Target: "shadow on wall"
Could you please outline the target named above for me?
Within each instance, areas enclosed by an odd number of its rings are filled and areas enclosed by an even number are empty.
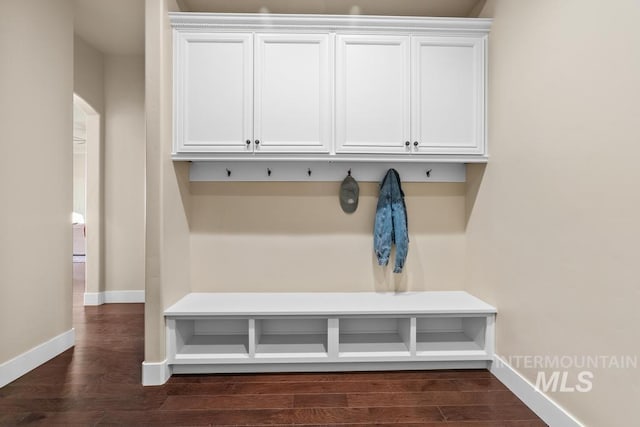
[[[466,185],[465,216],[465,231],[470,220],[481,185],[487,165],[485,162],[481,164],[468,164],[466,170]]]
[[[359,205],[356,213],[346,214],[341,210],[338,197],[340,182],[280,182],[276,183],[260,182],[243,183],[233,182],[194,182],[190,184],[191,202],[189,213],[191,233],[203,234],[372,234],[378,195],[378,183],[361,182]],[[410,234],[440,234],[465,233],[465,183],[403,183],[408,214]]]
[[[189,176],[190,162],[172,162],[180,196],[187,218],[188,222],[190,218],[189,214],[190,200]]]
[[[373,275],[374,285],[375,292],[405,292],[410,290],[410,283],[414,283],[424,276],[424,269],[422,263],[418,262],[411,268],[405,268],[402,273],[393,273],[393,269],[396,253],[395,246],[393,246],[388,266],[379,266],[374,251],[371,252],[371,267]],[[410,251],[418,251],[419,247],[414,244]],[[419,252],[414,258],[421,259]]]

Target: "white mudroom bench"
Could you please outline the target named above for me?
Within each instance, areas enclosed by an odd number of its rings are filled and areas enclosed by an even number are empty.
[[[172,373],[276,372],[301,371],[338,371],[487,368],[494,355],[494,326],[496,311],[494,307],[463,291],[450,292],[358,293],[190,293],[166,310],[167,360]]]

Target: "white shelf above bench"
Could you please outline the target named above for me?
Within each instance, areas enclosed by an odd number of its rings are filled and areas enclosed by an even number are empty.
[[[465,292],[409,292],[401,293],[190,293],[165,311],[167,330],[167,356],[174,373],[347,370],[457,368],[484,368],[493,357],[495,308]]]

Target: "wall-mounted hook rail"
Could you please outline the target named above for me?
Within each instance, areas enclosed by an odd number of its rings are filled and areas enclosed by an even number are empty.
[[[194,161],[190,166],[190,181],[266,182],[343,181],[346,174],[357,172],[357,180],[363,182],[381,182],[389,168],[393,168],[397,170],[403,182],[419,182],[426,183],[449,182],[465,182],[466,170],[465,164],[459,163],[433,163],[423,162],[419,163],[383,162],[352,162],[302,161],[298,162],[274,160],[260,163],[254,160],[243,161],[233,160],[222,160],[218,161]]]

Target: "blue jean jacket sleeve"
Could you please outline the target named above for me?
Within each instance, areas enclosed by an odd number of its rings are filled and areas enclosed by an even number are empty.
[[[374,248],[379,265],[387,265],[389,260],[392,245],[395,243],[396,247],[396,257],[394,267],[394,273],[401,273],[407,256],[409,239],[408,236],[408,225],[406,207],[398,173],[394,169],[390,169],[381,184],[379,198],[377,206],[374,230]]]
[[[394,190],[392,200],[392,213],[394,237],[394,241],[396,245],[396,253],[394,269],[394,273],[401,273],[407,257],[409,240],[408,233],[408,225],[405,201],[404,200],[404,195],[401,188],[399,177],[396,172],[396,179],[394,179]]]
[[[392,210],[390,200],[390,193],[388,192],[388,188],[384,186],[381,186],[379,198],[376,211],[374,230],[374,248],[377,259],[379,265],[387,265],[389,260],[391,249],[393,236],[392,229]]]

